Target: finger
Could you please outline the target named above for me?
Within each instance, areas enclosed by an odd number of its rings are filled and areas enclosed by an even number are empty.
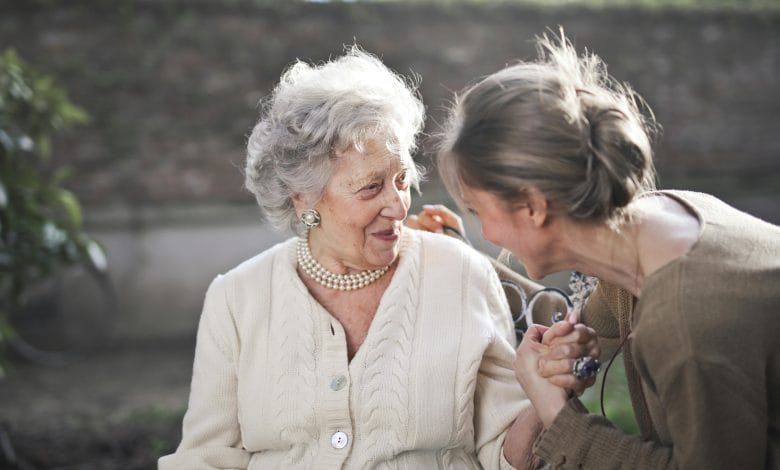
[[[536,342],[540,342],[545,332],[540,325],[535,324],[531,324],[526,331],[523,337],[523,341],[521,343],[526,341],[526,337],[530,341]]]
[[[546,378],[549,382],[561,388],[573,390],[577,395],[581,395],[585,390],[595,384],[596,380],[595,376],[584,381],[580,381],[570,374],[562,374]]]
[[[551,335],[549,342],[550,346],[553,347],[558,344],[572,342],[584,344],[588,343],[591,340],[596,337],[595,331],[581,323],[573,325],[567,322],[558,322],[553,326],[563,325],[558,328],[558,331],[565,331],[564,326],[569,324],[571,327],[570,331],[565,334],[560,334],[553,337]]]
[[[595,338],[585,344],[585,353],[582,355],[592,356],[590,357],[599,358],[601,355],[601,350],[598,342]]]
[[[426,213],[440,217],[443,223],[451,226],[462,232],[464,228],[462,218],[454,212],[445,206],[440,204],[436,204],[434,205],[423,205],[422,209]]]
[[[410,228],[416,229],[420,229],[422,228],[419,222],[419,217],[416,215],[409,215],[406,220],[406,226]]]
[[[547,378],[559,375],[571,374],[576,359],[567,358],[555,360],[540,358],[538,362],[538,366],[539,374],[544,377]]]
[[[574,308],[569,311],[566,316],[566,320],[570,323],[572,324],[576,324],[580,323],[580,311],[578,308]]]
[[[548,329],[548,327],[541,325],[535,324],[531,324],[523,335],[523,339],[517,349],[519,353],[520,350],[524,345],[527,346],[534,343],[541,345],[541,340],[545,333]]]
[[[443,229],[442,224],[428,214],[422,213],[418,217],[418,222],[423,229],[431,232],[438,233],[442,233]]]
[[[564,321],[554,323],[547,331],[543,337],[542,342],[546,344],[550,344],[556,338],[560,337],[564,337],[571,333],[574,329],[574,325]]]
[[[517,353],[514,359],[514,367],[518,380],[522,381],[523,377],[536,375],[538,366],[538,349],[541,345],[540,340],[545,330],[538,325],[531,324],[525,333],[521,342],[517,348]]]
[[[568,343],[562,343],[549,347],[549,352],[545,358],[549,360],[572,359],[576,359],[583,356],[589,355],[589,350],[586,344],[570,342]]]

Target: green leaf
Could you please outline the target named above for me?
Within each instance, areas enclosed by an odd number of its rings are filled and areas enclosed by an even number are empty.
[[[4,148],[6,153],[11,154],[15,149],[14,140],[2,129],[0,129],[0,144]]]
[[[82,208],[74,194],[60,187],[67,174],[68,170],[49,161],[54,151],[52,144],[57,133],[73,124],[88,122],[89,114],[69,101],[66,93],[51,76],[38,70],[24,62],[11,48],[0,53],[0,212],[2,219],[0,246],[0,368],[6,364],[3,343],[16,333],[7,321],[7,310],[19,305],[32,286],[53,276],[74,263],[90,264],[100,271],[107,271],[106,255],[98,244],[80,230],[83,220]]]
[[[68,239],[68,235],[65,231],[58,227],[53,222],[47,221],[42,225],[42,239],[45,247],[52,251],[59,249]]]
[[[56,169],[52,176],[52,182],[55,184],[60,185],[71,176],[73,172],[72,168],[65,166]]]
[[[5,186],[1,180],[0,183],[0,208],[5,209],[8,205],[8,195]]]
[[[108,268],[108,264],[107,259],[105,252],[101,246],[94,240],[90,240],[87,245],[86,250],[92,264],[98,271],[102,272],[106,272]]]
[[[33,91],[24,83],[19,81],[15,81],[10,84],[9,95],[14,98],[24,101],[30,100],[33,96]]]
[[[81,108],[66,102],[63,105],[60,111],[61,111],[63,118],[64,123],[69,124],[85,124],[90,122],[90,116],[85,110]]]
[[[57,192],[58,199],[61,206],[65,211],[69,224],[75,229],[81,227],[83,221],[83,217],[80,205],[74,194],[67,190],[63,189],[59,189]]]
[[[51,142],[49,137],[45,135],[40,135],[36,140],[36,146],[42,157],[46,159],[50,158],[51,152]]]

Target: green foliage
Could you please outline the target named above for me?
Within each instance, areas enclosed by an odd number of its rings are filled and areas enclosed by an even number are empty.
[[[578,7],[589,8],[630,8],[653,9],[716,10],[732,10],[749,11],[780,10],[780,0],[305,0],[311,2],[334,3],[396,3],[400,2],[413,3],[427,3],[452,5],[463,4],[492,5],[510,4],[519,5],[527,5],[546,8]]]
[[[629,434],[638,434],[638,427],[634,415],[629,393],[622,355],[618,355],[614,360],[606,376],[606,385],[604,389],[604,410],[607,418],[620,429]],[[600,398],[602,383],[605,376],[606,363],[602,368],[602,372],[594,385],[583,394],[581,400],[591,413],[601,414]]]
[[[3,369],[5,347],[14,339],[16,334],[9,321],[10,314],[18,309],[26,292],[34,285],[55,275],[63,269],[77,263],[84,263],[91,268],[106,271],[106,259],[101,247],[82,231],[82,210],[75,196],[61,186],[68,175],[67,169],[54,163],[51,146],[52,135],[72,125],[89,121],[87,114],[69,101],[64,90],[56,85],[51,77],[34,69],[20,59],[13,50],[6,50],[0,57],[0,377]]]

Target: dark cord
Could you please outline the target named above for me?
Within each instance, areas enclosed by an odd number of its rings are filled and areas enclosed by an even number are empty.
[[[628,337],[628,334],[621,342],[617,349],[613,354],[606,367],[602,376],[602,381],[600,395],[600,404],[602,416],[606,418],[604,403],[605,386],[608,372],[613,362],[617,356],[621,351]]]

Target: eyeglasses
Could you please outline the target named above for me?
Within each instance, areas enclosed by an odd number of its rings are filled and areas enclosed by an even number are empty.
[[[513,314],[512,318],[516,335],[519,343],[530,325],[538,315],[535,315],[534,309],[539,299],[543,297],[543,294],[553,294],[553,297],[559,297],[566,306],[565,313],[555,308],[550,314],[550,323],[555,323],[564,319],[569,311],[574,308],[574,303],[566,292],[556,287],[546,287],[535,292],[529,297],[528,297],[523,289],[513,282],[509,280],[502,279],[501,282],[505,289],[510,289],[516,293],[520,303],[519,308],[511,308],[511,312],[520,312],[516,315]],[[560,305],[560,301],[555,303]]]

